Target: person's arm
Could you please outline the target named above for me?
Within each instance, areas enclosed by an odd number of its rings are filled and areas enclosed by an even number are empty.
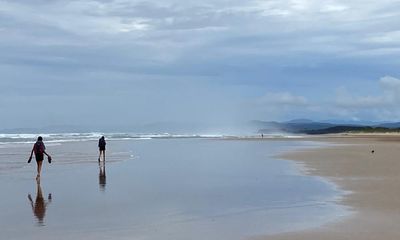
[[[30,163],[31,162],[34,150],[34,146],[31,151],[30,158],[29,156],[28,163]]]
[[[28,198],[31,204],[32,208],[35,207],[33,205],[33,201],[30,194],[28,194]]]
[[[45,150],[43,152],[46,156],[51,157]]]
[[[50,157],[50,155],[46,152],[46,148],[44,144],[44,142],[42,146],[43,148],[43,152],[46,156]]]

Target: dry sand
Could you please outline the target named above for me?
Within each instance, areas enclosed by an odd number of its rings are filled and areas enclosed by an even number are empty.
[[[362,240],[400,240],[400,135],[350,135],[348,136],[334,136],[312,139],[316,140],[327,141],[340,144],[320,149],[312,149],[284,154],[284,158],[296,161],[305,166],[308,174],[326,177],[337,184],[342,189],[350,192],[341,199],[339,203],[348,206],[354,213],[339,222],[328,224],[320,228],[301,232],[287,233],[275,236],[266,236],[255,239],[286,240],[290,239],[303,240],[337,240],[341,239]],[[371,153],[372,149],[376,153]]]

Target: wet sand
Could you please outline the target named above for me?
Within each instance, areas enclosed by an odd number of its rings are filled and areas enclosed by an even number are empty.
[[[319,143],[301,140],[293,141],[226,141],[218,139],[154,139],[150,140],[108,140],[106,163],[103,167],[97,161],[97,141],[46,143],[47,148],[53,159],[51,164],[44,162],[40,186],[35,181],[35,163],[26,163],[32,144],[7,144],[0,146],[0,190],[3,194],[0,206],[0,219],[1,239],[19,240],[28,239],[111,239],[238,240],[246,239],[256,236],[314,228],[341,218],[348,212],[332,201],[342,193],[331,183],[321,178],[301,174],[292,161],[274,159],[274,155],[297,149],[316,147]]]
[[[334,182],[343,190],[349,192],[338,202],[348,207],[354,213],[338,222],[325,225],[316,229],[270,236],[256,237],[255,239],[287,240],[291,239],[302,240],[322,239],[326,240],[351,239],[373,240],[380,239],[389,240],[400,239],[400,135],[391,134],[389,135],[356,135],[321,137],[312,138],[314,140],[335,143],[333,146],[316,149],[309,149],[285,154],[279,158],[294,160],[302,166],[307,174],[325,177]]]

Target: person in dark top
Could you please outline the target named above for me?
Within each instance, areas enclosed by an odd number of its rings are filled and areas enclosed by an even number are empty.
[[[99,150],[99,156],[98,160],[100,163],[100,159],[103,154],[103,161],[105,161],[105,154],[106,142],[104,136],[102,136],[99,140],[98,144]]]
[[[49,163],[51,163],[51,156],[44,150],[46,150],[45,146],[43,142],[43,138],[40,136],[39,136],[36,142],[33,146],[28,162],[29,163],[31,162],[33,153],[35,153],[35,157],[37,164],[37,173],[36,180],[39,180],[40,178],[41,171],[42,165],[44,159],[44,155],[46,155],[48,158]]]

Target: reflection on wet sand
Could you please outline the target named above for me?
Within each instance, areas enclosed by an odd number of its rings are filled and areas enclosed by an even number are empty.
[[[104,162],[99,162],[99,182],[100,190],[105,191],[106,181],[106,177],[105,162],[103,161]]]
[[[31,195],[32,194],[28,194],[28,198],[30,202],[34,216],[36,217],[39,226],[45,226],[44,221],[47,205],[51,203],[52,199],[52,195],[49,192],[48,197],[47,202],[43,197],[42,190],[40,185],[40,181],[37,181],[36,196],[35,202],[33,202]]]

